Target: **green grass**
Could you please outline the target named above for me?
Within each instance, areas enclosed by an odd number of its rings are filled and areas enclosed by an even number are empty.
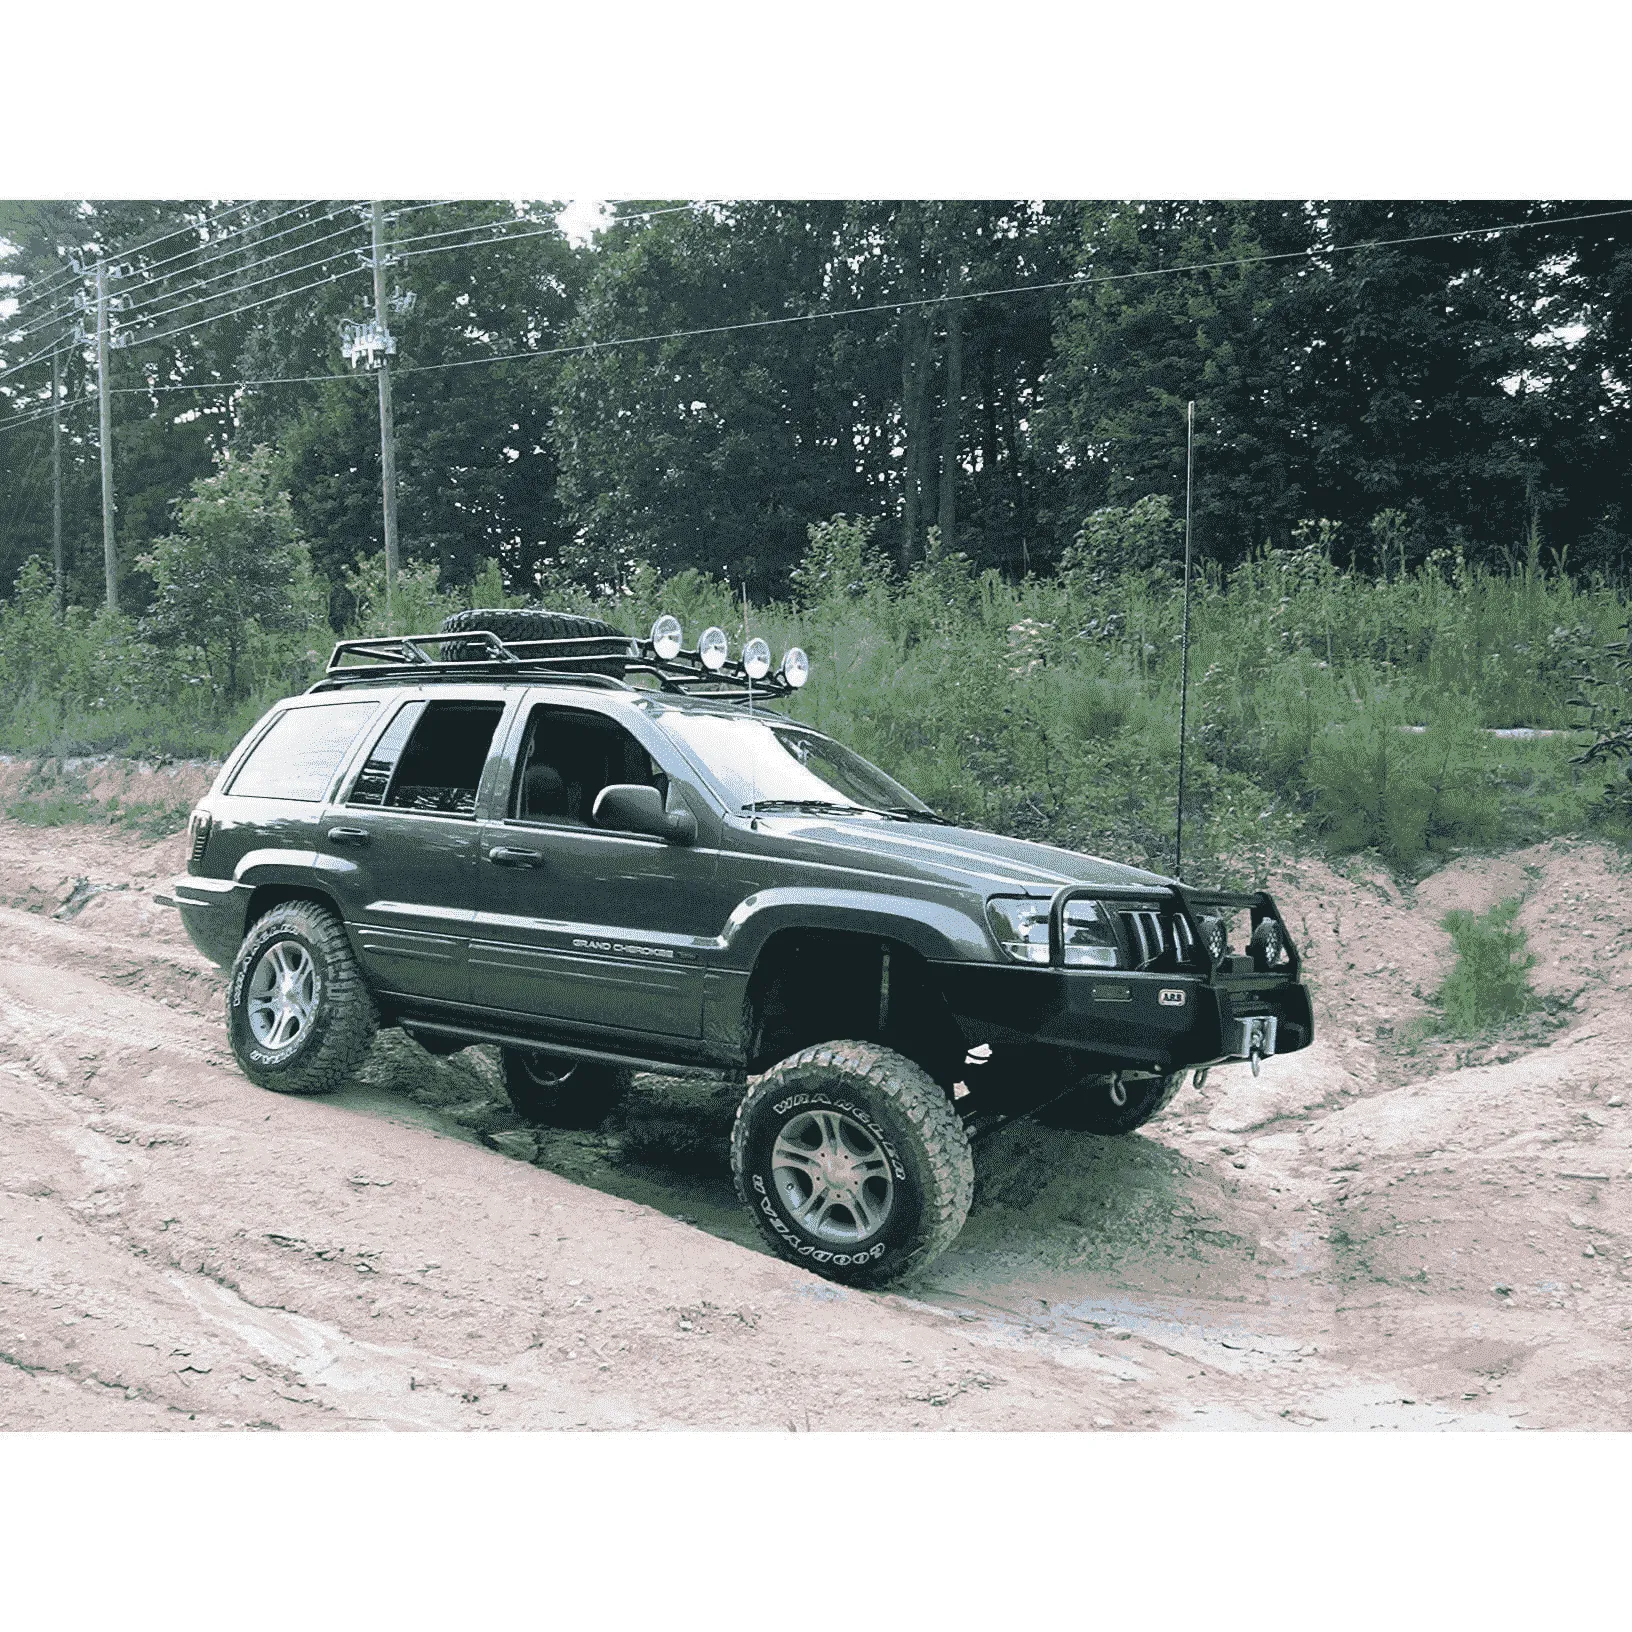
[[[1632,787],[1612,765],[1574,766],[1577,739],[1496,739],[1490,727],[1577,725],[1575,672],[1615,638],[1629,610],[1616,590],[1526,568],[1497,574],[1449,557],[1383,583],[1336,567],[1316,547],[1263,554],[1228,577],[1204,569],[1193,603],[1186,874],[1197,881],[1244,884],[1264,879],[1278,858],[1301,850],[1370,855],[1405,877],[1423,874],[1454,854],[1585,832],[1632,843]],[[791,711],[853,744],[951,816],[1005,832],[1171,870],[1178,741],[1181,595],[1171,571],[1074,571],[1012,584],[953,555],[899,577],[860,526],[838,520],[815,528],[797,603],[750,604],[746,623],[779,651],[796,641],[812,655],[812,680]],[[0,749],[33,756],[108,753],[220,758],[267,705],[317,678],[335,637],[321,625],[278,636],[253,632],[245,661],[249,694],[226,704],[199,681],[197,654],[152,648],[132,620],[72,610],[64,625],[52,619],[45,577],[34,571],[0,610]],[[691,570],[666,581],[638,567],[615,597],[557,584],[542,599],[644,633],[659,610],[675,611],[691,638],[714,621],[739,645],[745,622],[740,589]],[[399,589],[417,627],[431,628],[447,610],[498,599],[496,573],[476,591],[443,592],[431,568],[406,568]],[[377,586],[365,572],[353,576],[363,621],[348,634],[380,633]]]
[[[11,820],[38,827],[55,827],[80,824],[104,824],[149,840],[165,837],[185,829],[191,805],[184,800],[125,803],[117,794],[104,801],[93,796],[83,775],[63,770],[56,762],[48,760],[32,769],[0,811]]]

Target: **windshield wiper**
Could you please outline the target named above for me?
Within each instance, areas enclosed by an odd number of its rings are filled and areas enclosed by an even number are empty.
[[[749,812],[788,810],[841,814],[869,814],[896,820],[907,820],[907,816],[895,810],[817,799],[788,799],[755,800],[742,806],[742,810]]]
[[[953,826],[958,824],[930,809],[914,807],[889,807],[889,813],[907,821],[915,821],[941,825]]]

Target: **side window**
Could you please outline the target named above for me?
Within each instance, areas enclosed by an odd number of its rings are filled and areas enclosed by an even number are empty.
[[[228,792],[236,796],[277,798],[303,802],[321,802],[330,782],[359,733],[378,710],[378,701],[358,701],[293,707],[284,712],[261,738],[234,776]]]
[[[478,785],[488,757],[493,735],[503,712],[503,703],[449,700],[427,702],[417,718],[402,727],[406,743],[395,756],[394,769],[383,765],[376,776],[383,775],[386,784],[381,802],[385,807],[465,816],[474,814]],[[383,737],[370,762],[387,746]],[[395,722],[386,737],[393,735],[399,722]]]
[[[352,786],[348,802],[354,805],[384,805],[391,780],[409,737],[425,708],[424,700],[404,704],[370,751]]]
[[[596,795],[611,783],[638,783],[654,786],[666,799],[669,780],[638,741],[624,727],[596,713],[539,704],[530,717],[511,803],[511,814],[520,820],[562,822],[589,826]]]

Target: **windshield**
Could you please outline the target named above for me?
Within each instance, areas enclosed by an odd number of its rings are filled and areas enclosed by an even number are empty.
[[[665,713],[663,725],[693,753],[735,809],[780,804],[830,806],[930,814],[928,805],[856,753],[810,729],[778,719],[675,713]]]

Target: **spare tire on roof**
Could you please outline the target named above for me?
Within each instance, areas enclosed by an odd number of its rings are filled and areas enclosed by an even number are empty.
[[[578,639],[595,642],[582,650],[586,657],[609,656],[614,649],[603,644],[608,637],[627,642],[633,656],[633,643],[625,633],[602,620],[582,615],[532,608],[474,609],[454,613],[442,621],[441,633],[486,630],[505,642]],[[481,643],[447,642],[441,654],[450,661],[472,661],[484,656]],[[573,647],[561,647],[558,655],[576,655]]]

